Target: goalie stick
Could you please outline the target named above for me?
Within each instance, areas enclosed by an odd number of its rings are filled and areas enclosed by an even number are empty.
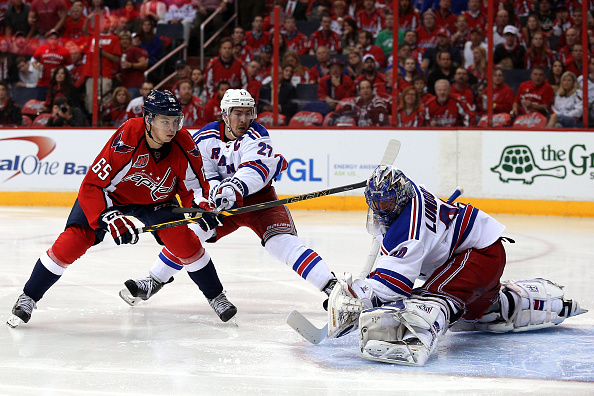
[[[304,194],[277,200],[256,204],[235,209],[230,209],[218,213],[224,216],[229,216],[273,207],[285,204],[297,202],[348,191],[364,187],[366,186],[367,180],[357,183]],[[201,216],[200,213],[205,211],[203,209],[191,208],[175,208],[171,211],[175,213],[189,213],[196,214],[195,217],[147,226],[139,229],[139,233],[149,232],[191,223],[196,223]],[[401,143],[396,139],[391,139],[388,143],[382,159],[382,164],[387,163],[393,163],[400,149]]]
[[[327,335],[328,324],[325,324],[322,328],[318,328],[314,325],[297,310],[293,310],[288,316],[286,320],[287,324],[308,341],[314,344],[317,344],[323,340]],[[401,144],[397,139],[391,139],[387,145],[383,156],[380,162],[380,165],[386,165],[393,164],[400,150]],[[372,247],[372,252],[370,255],[374,252],[374,260],[372,266],[379,249],[379,242],[376,247]],[[366,180],[363,184],[366,185]]]
[[[308,341],[314,344],[320,343],[327,336],[328,326],[327,322],[322,328],[316,327],[313,323],[296,310],[293,310],[288,316],[286,322],[299,334]],[[457,187],[453,194],[448,198],[447,202],[450,203],[454,202],[459,196],[463,194],[463,190],[461,187]],[[364,269],[360,278],[365,278],[371,270],[370,266],[368,271]],[[375,262],[375,256],[371,262],[372,267]],[[365,267],[368,268],[370,257]]]

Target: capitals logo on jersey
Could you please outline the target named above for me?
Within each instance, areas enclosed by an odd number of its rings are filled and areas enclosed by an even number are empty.
[[[128,153],[134,150],[136,148],[134,147],[126,145],[122,140],[121,140],[123,132],[122,132],[114,139],[112,144],[111,147],[115,149],[113,150],[118,153]]]
[[[152,199],[156,201],[165,197],[175,188],[176,182],[176,177],[173,177],[170,186],[166,186],[165,184],[172,170],[169,168],[166,173],[161,180],[156,181],[151,178],[143,173],[135,173],[127,176],[121,181],[130,181],[134,182],[136,186],[145,186],[150,189]],[[156,194],[164,194],[160,196]]]

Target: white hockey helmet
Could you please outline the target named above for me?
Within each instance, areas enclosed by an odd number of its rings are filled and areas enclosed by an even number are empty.
[[[253,118],[256,119],[256,114],[255,101],[251,95],[247,90],[243,89],[227,89],[221,101],[220,107],[223,115],[228,117],[232,108],[237,107],[251,107],[253,112]]]

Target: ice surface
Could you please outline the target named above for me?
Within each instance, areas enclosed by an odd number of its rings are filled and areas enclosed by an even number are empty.
[[[143,234],[138,245],[117,247],[108,237],[73,265],[39,303],[30,322],[14,330],[0,324],[0,395],[285,395],[456,394],[461,395],[540,394],[594,395],[594,311],[566,320],[561,326],[534,332],[509,334],[469,333],[449,333],[424,367],[399,366],[359,359],[356,334],[312,346],[285,324],[286,315],[295,308],[321,327],[326,317],[321,305],[325,296],[268,255],[250,230],[241,230],[214,245],[207,245],[229,297],[238,306],[237,325],[220,322],[185,272],[150,300],[131,308],[117,296],[126,278],[146,276],[160,248],[149,234]],[[508,227],[505,234],[517,241],[507,245],[508,265],[503,278],[522,279],[542,276],[565,286],[566,294],[588,309],[594,308],[592,261],[594,257],[594,219],[523,216],[495,216]],[[0,243],[3,259],[0,269],[0,322],[5,322],[36,261],[63,229],[69,208],[0,207]],[[300,237],[328,261],[335,273],[347,271],[358,274],[366,258],[371,239],[365,230],[365,212],[341,212],[293,211]]]

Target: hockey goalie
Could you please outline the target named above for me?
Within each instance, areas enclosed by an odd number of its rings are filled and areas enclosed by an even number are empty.
[[[393,363],[420,366],[424,365],[447,330],[458,331],[479,330],[500,333],[533,330],[561,324],[566,318],[587,312],[576,302],[566,298],[561,286],[542,278],[500,282],[506,261],[502,235],[505,227],[489,215],[471,205],[444,202],[422,185],[418,185],[404,175],[402,171],[390,165],[382,165],[375,169],[366,186],[365,197],[369,208],[368,229],[381,243],[381,251],[374,270],[364,279],[354,279],[348,274],[337,282],[329,297],[328,316],[328,338],[337,338],[358,329],[361,354],[363,358]],[[413,288],[416,280],[424,281],[422,287]]]

